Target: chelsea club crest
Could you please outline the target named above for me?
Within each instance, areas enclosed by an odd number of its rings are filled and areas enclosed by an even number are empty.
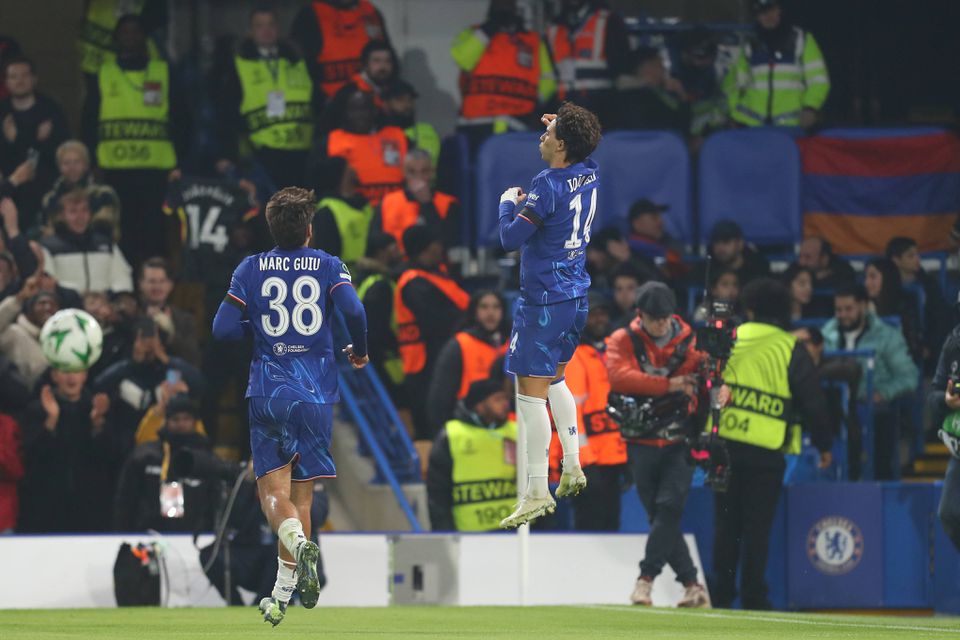
[[[814,567],[821,572],[830,575],[841,575],[852,571],[861,561],[864,548],[864,540],[861,530],[852,520],[839,516],[830,516],[818,520],[810,529],[807,539],[807,555]]]

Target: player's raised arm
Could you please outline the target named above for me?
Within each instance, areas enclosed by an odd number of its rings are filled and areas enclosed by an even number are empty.
[[[233,273],[230,287],[213,320],[212,332],[215,339],[222,340],[239,340],[245,336],[245,329],[249,322],[245,320],[246,310],[246,297],[243,276],[247,262],[242,262]]]
[[[510,187],[501,196],[499,208],[499,233],[502,246],[507,251],[517,250],[542,224],[538,216],[528,208],[524,208],[521,212],[514,217],[514,212],[518,204],[525,202],[527,197],[520,187]]]
[[[367,353],[367,327],[365,310],[352,284],[351,277],[346,267],[341,264],[341,271],[338,279],[331,287],[331,295],[334,303],[343,314],[352,343],[344,350],[355,368],[362,368],[369,360]]]

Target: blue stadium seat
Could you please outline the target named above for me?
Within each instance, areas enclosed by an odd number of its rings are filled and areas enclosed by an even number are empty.
[[[776,129],[761,128],[720,132],[709,137],[701,148],[699,185],[700,238],[705,247],[713,224],[722,219],[732,219],[740,224],[747,240],[762,245],[785,245],[798,243],[802,238],[801,201],[801,162],[798,149],[792,137]]]
[[[497,227],[499,199],[503,191],[512,186],[520,186],[526,191],[531,181],[545,166],[539,154],[538,143],[540,133],[511,133],[493,136],[484,142],[479,149],[476,160],[476,186],[475,235],[476,245],[480,247],[500,247]]]
[[[689,156],[685,142],[675,133],[663,131],[615,131],[606,134],[594,156],[601,168],[601,181],[597,217],[593,227],[597,229],[613,226],[626,230],[628,212],[631,204],[641,198],[648,198],[659,204],[669,205],[670,209],[664,216],[665,227],[672,236],[686,244],[692,244],[694,240],[694,228],[691,203],[691,173]]]

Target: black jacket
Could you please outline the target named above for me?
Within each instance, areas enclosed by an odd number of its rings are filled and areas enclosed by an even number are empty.
[[[42,533],[67,532],[102,532],[111,530],[112,513],[110,499],[114,492],[120,460],[119,444],[109,417],[102,430],[95,432],[90,417],[92,406],[92,392],[85,390],[78,401],[68,401],[57,397],[61,415],[53,432],[45,428],[46,414],[38,398],[28,406],[21,421],[26,474],[21,483],[21,515],[17,531]]]
[[[803,344],[797,342],[794,347],[788,369],[788,381],[792,396],[793,413],[806,432],[810,434],[812,442],[819,451],[828,451],[832,445],[834,429],[816,367]],[[783,465],[783,454],[777,450],[772,450],[733,441],[726,441],[734,474],[737,464],[756,467],[777,467]]]
[[[949,410],[945,402],[945,392],[950,375],[960,375],[960,325],[956,325],[949,334],[941,349],[936,369],[927,398],[927,402],[931,424],[930,429],[939,429]]]
[[[141,531],[152,529],[162,532],[191,532],[212,530],[223,484],[219,478],[196,478],[181,472],[178,462],[181,449],[191,449],[209,454],[209,445],[206,438],[199,434],[191,434],[181,445],[171,446],[167,482],[178,481],[183,486],[184,504],[184,518],[166,518],[161,516],[159,499],[161,484],[161,473],[164,460],[164,440],[139,444],[124,463],[120,476],[114,506],[114,525],[117,531]]]
[[[424,372],[431,372],[441,349],[455,333],[455,328],[461,324],[464,314],[444,293],[425,278],[418,276],[405,285],[402,292],[403,301],[413,314],[419,327],[421,337],[426,346],[427,362]],[[424,267],[411,263],[410,268],[424,269]]]
[[[463,365],[463,354],[459,342],[452,336],[439,353],[430,384],[427,401],[427,415],[431,430],[439,432],[445,423],[454,416],[458,400],[457,396],[462,381]],[[501,346],[504,337],[500,332],[488,333],[477,327],[470,327],[464,332],[497,348]]]

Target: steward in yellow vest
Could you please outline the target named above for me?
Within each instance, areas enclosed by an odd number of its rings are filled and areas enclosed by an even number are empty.
[[[509,399],[500,381],[493,379],[474,382],[452,418],[439,433],[431,451],[427,476],[428,503],[432,529],[436,531],[487,531],[499,529],[500,520],[510,514],[517,499],[516,482],[516,458],[517,424],[509,419]]]
[[[357,261],[366,254],[368,236],[375,210],[357,190],[358,181],[356,173],[343,157],[333,156],[318,162],[312,176],[314,189],[320,195],[313,223],[313,246],[341,258],[352,269]]]
[[[784,285],[770,278],[762,278],[748,283],[741,296],[748,321],[737,328],[737,340],[723,373],[724,382],[731,390],[731,401],[721,412],[719,436],[726,441],[729,458],[729,482],[727,491],[715,494],[715,517],[714,564],[717,582],[711,593],[714,607],[729,608],[738,590],[735,582],[739,561],[742,557],[740,592],[744,608],[757,609],[769,608],[765,575],[770,533],[782,485],[785,466],[784,452],[799,452],[799,435],[791,427],[797,420],[809,432],[813,443],[820,452],[820,467],[830,466],[833,429],[816,368],[804,345],[782,328],[789,326],[791,305],[789,292]]]
[[[114,61],[116,57],[113,36],[114,31],[121,16],[125,14],[132,14],[142,18],[146,32],[151,33],[156,29],[166,26],[167,18],[165,0],[90,0],[87,5],[87,11],[78,44],[82,71],[86,74],[96,74],[104,63]],[[148,53],[151,59],[161,58],[158,48],[152,40],[147,40]]]

